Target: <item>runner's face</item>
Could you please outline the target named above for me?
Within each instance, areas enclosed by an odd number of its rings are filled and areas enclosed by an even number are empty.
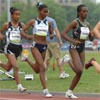
[[[20,17],[20,11],[18,10],[16,10],[12,15],[13,20],[18,21]]]
[[[80,12],[79,13],[80,17],[84,19],[86,19],[86,18],[88,14],[88,8],[86,7],[82,7]]]
[[[40,11],[40,15],[44,18],[47,16],[48,16],[49,11],[48,8],[44,8]]]

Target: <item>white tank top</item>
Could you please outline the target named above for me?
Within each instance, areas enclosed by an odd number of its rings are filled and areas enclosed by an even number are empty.
[[[47,36],[49,29],[49,25],[47,19],[42,20],[36,19],[35,18],[35,22],[33,30],[33,34],[35,34],[41,36]]]

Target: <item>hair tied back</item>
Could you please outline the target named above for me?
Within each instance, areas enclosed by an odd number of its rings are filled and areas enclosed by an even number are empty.
[[[42,2],[38,2],[37,5],[38,8],[42,5],[44,4]]]

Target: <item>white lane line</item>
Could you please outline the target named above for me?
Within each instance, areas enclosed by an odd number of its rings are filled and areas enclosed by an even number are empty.
[[[12,98],[1,98],[0,96],[0,100],[36,100],[34,99],[24,99]]]

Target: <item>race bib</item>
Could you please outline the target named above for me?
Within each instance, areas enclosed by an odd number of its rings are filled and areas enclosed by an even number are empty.
[[[17,44],[21,42],[21,38],[20,33],[19,33],[15,31],[11,31],[10,34],[10,42],[15,43]]]
[[[72,44],[70,45],[71,49],[75,49],[80,47],[77,45],[77,46],[73,44]]]
[[[83,27],[79,28],[81,29],[80,39],[85,40],[87,39],[90,32],[89,28],[87,27]]]

